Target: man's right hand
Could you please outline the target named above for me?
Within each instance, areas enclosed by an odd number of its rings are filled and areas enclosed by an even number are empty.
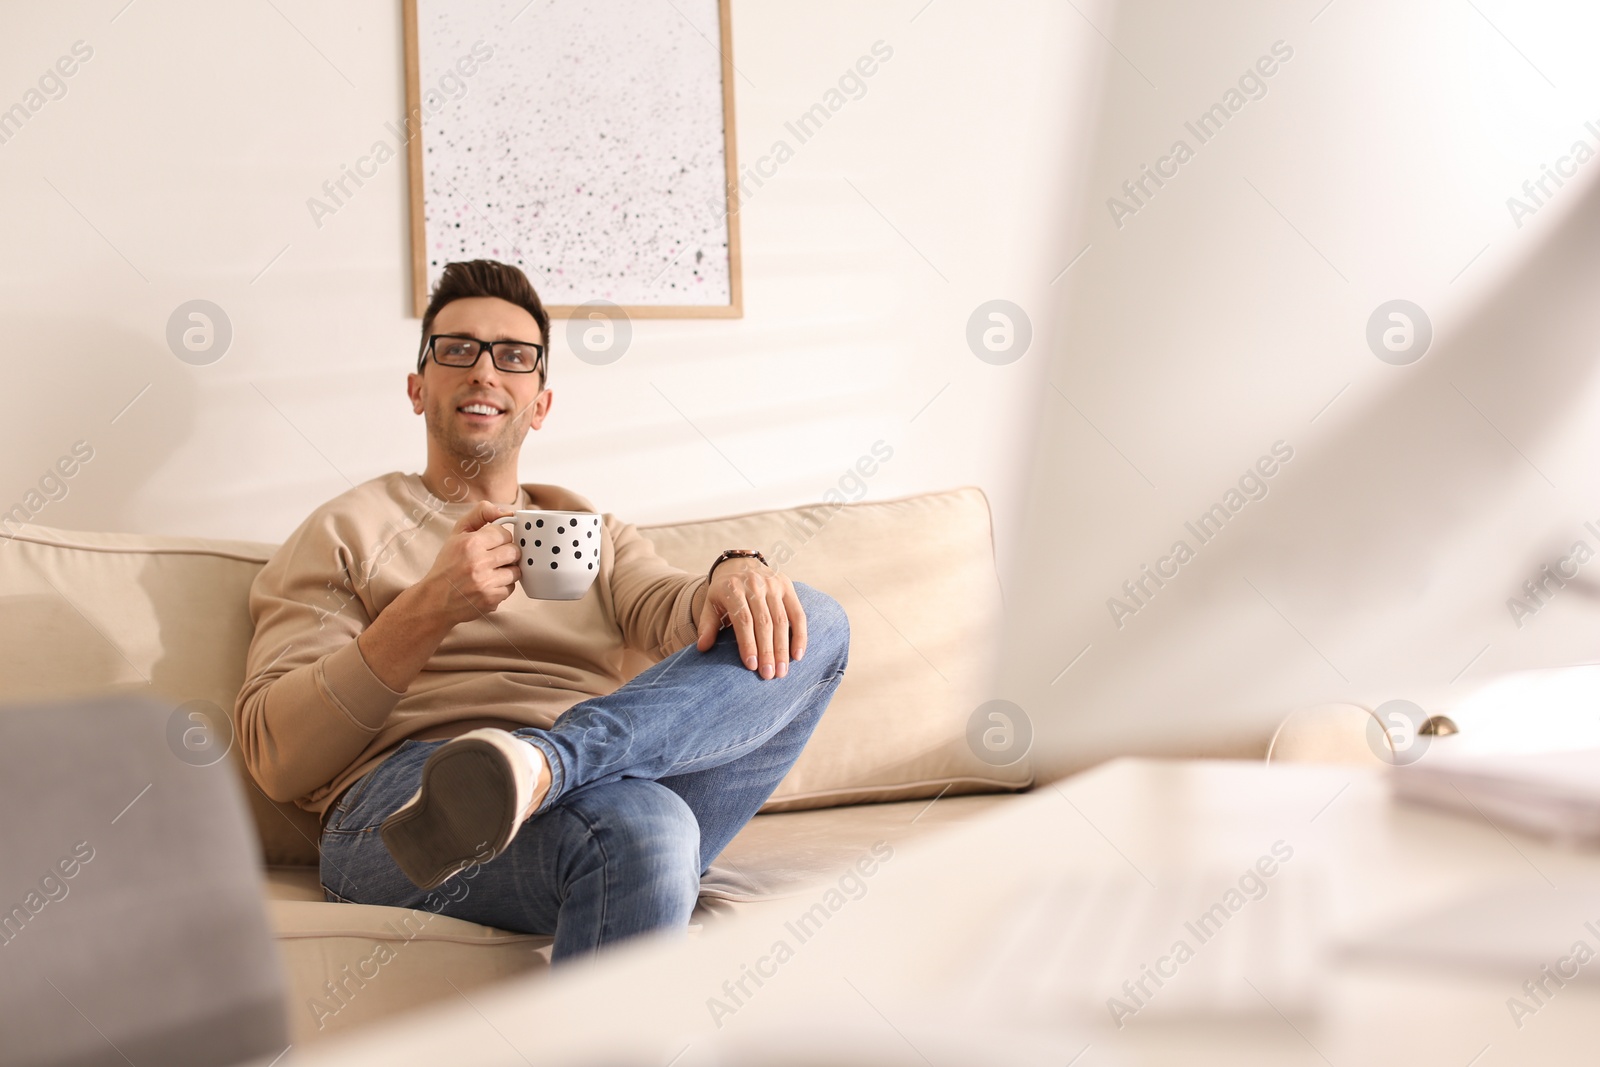
[[[357,646],[370,669],[385,686],[398,693],[405,693],[455,624],[486,616],[508,597],[521,574],[517,565],[519,552],[510,529],[493,523],[494,519],[515,513],[512,507],[481,501],[456,524],[427,575],[398,595],[357,638]]]
[[[430,571],[415,587],[426,610],[451,626],[481,617],[495,610],[511,593],[520,577],[519,552],[510,528],[493,523],[495,519],[516,513],[514,508],[487,501],[480,501],[458,521],[440,550]]]

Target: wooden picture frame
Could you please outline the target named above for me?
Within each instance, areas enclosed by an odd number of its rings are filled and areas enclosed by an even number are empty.
[[[621,304],[622,313],[635,318],[741,318],[743,313],[738,181],[733,84],[735,74],[731,45],[731,0],[716,0],[720,42],[708,42],[719,51],[722,103],[725,214],[729,302],[725,304]],[[423,139],[426,134],[418,28],[419,0],[403,0],[406,100],[406,123],[410,134],[407,147],[408,165],[413,316],[421,319],[428,303],[430,279],[427,249],[426,182]],[[545,304],[552,318],[569,318],[595,310],[579,304]],[[431,4],[448,0],[425,0]],[[469,5],[473,0],[458,0]]]

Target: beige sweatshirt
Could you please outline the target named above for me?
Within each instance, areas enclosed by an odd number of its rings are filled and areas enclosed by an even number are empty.
[[[455,626],[404,694],[389,689],[369,668],[354,638],[399,594],[425,576],[455,524],[473,505],[444,501],[427,490],[418,475],[395,472],[361,484],[315,510],[279,548],[253,582],[249,602],[255,628],[234,716],[238,742],[250,772],[268,796],[322,814],[344,790],[407,739],[449,737],[481,725],[549,727],[571,705],[621,687],[625,646],[658,660],[696,640],[691,601],[707,579],[669,566],[634,526],[603,514],[600,565],[593,587],[579,601],[533,601],[519,587],[488,616]],[[587,500],[556,485],[524,484],[518,509],[596,511]]]

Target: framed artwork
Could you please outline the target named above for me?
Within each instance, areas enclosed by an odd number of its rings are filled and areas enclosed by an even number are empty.
[[[607,301],[633,317],[741,317],[742,309],[729,0],[404,0],[407,115],[414,315],[420,317],[446,262],[483,257],[522,267],[553,317],[574,317],[584,305]]]

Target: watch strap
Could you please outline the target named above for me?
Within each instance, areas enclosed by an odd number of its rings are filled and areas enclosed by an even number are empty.
[[[763,565],[770,566],[760,551],[752,549],[726,549],[715,559],[708,570],[707,577],[709,582],[717,565],[731,558],[754,558],[760,561]]]

